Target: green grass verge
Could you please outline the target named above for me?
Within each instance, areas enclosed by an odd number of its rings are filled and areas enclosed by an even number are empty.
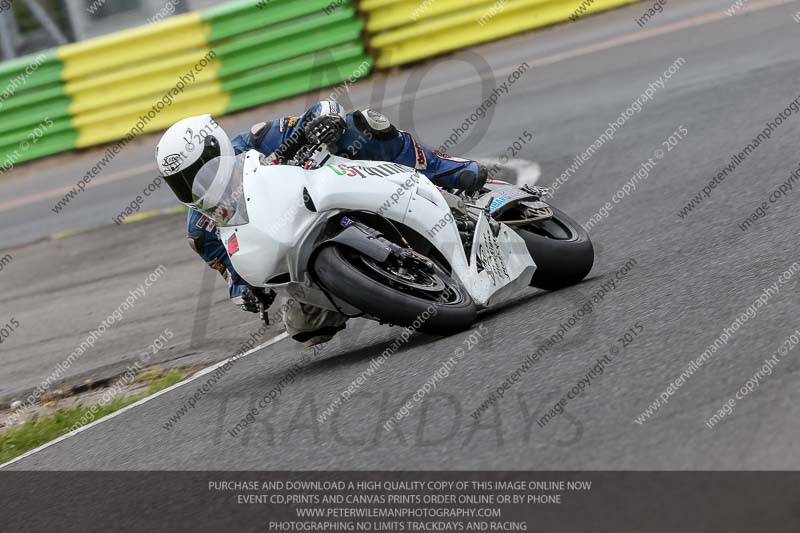
[[[68,433],[74,426],[84,420],[98,420],[143,398],[166,388],[182,380],[185,376],[182,372],[175,370],[164,372],[160,370],[148,370],[137,377],[136,382],[148,384],[147,391],[136,395],[116,398],[107,404],[81,405],[75,407],[60,409],[53,414],[43,417],[35,416],[20,426],[0,434],[0,465],[28,451]]]

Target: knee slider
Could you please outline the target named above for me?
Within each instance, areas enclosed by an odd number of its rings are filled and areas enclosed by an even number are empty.
[[[271,128],[272,124],[267,122],[263,122],[255,125],[251,127],[250,134],[250,138],[251,144],[257,151],[260,147],[266,136],[269,132]]]
[[[374,110],[366,109],[363,111],[357,111],[353,113],[353,120],[356,127],[362,132],[378,140],[387,140],[395,138],[399,136],[399,131],[384,115]]]

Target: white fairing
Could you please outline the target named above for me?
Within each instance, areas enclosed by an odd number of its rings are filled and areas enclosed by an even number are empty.
[[[250,223],[244,225],[220,228],[220,236],[228,251],[235,269],[249,283],[295,294],[302,289],[303,301],[331,309],[332,305],[325,295],[314,286],[307,274],[307,261],[315,240],[328,218],[344,210],[364,210],[376,212],[391,220],[405,224],[429,240],[449,261],[454,275],[464,286],[479,307],[487,307],[512,297],[529,284],[535,270],[535,265],[522,239],[502,223],[498,236],[494,237],[489,223],[482,215],[479,220],[471,256],[467,258],[448,205],[440,191],[423,175],[410,168],[391,163],[356,161],[331,156],[320,169],[310,170],[289,166],[261,165],[259,152],[251,151],[246,156],[243,185]],[[305,206],[304,188],[317,212],[313,212]],[[230,241],[235,234],[238,248],[231,253]],[[482,267],[479,273],[478,257]]]
[[[482,214],[476,227],[476,233],[471,252],[470,267],[472,278],[470,293],[475,301],[486,308],[512,298],[529,285],[536,268],[524,240],[507,226],[502,223],[496,238],[485,215]],[[479,272],[478,264],[483,267]]]

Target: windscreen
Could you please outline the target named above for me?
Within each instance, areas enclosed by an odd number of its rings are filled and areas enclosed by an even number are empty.
[[[245,224],[249,222],[243,188],[243,173],[245,158],[245,153],[237,156],[222,156],[215,158],[204,165],[198,173],[193,184],[192,193],[194,200],[194,206],[220,226],[233,226]]]

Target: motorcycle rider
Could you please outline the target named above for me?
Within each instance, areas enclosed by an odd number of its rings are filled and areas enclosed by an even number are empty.
[[[267,293],[262,289],[251,286],[237,274],[211,220],[193,207],[192,187],[195,177],[204,164],[216,157],[235,155],[254,149],[265,155],[270,162],[277,164],[286,163],[304,146],[310,143],[323,143],[334,154],[355,159],[393,162],[417,169],[438,186],[471,192],[479,190],[485,184],[488,174],[486,166],[474,161],[451,157],[423,146],[409,133],[398,129],[381,113],[368,109],[346,113],[336,101],[324,100],[314,105],[301,116],[292,116],[254,125],[249,131],[241,133],[232,140],[209,114],[181,120],[167,130],[158,144],[156,158],[162,176],[181,202],[191,207],[188,217],[188,235],[191,247],[228,281],[230,299],[247,311],[259,312],[261,303],[267,309],[274,299],[274,292]],[[330,340],[335,333],[344,328],[346,316],[304,304],[297,306],[284,306],[284,322],[287,330],[294,339],[311,346]]]

